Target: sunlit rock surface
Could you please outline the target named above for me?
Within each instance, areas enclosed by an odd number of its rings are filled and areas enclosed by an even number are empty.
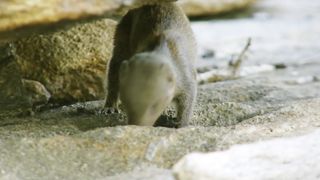
[[[205,154],[195,153],[186,156],[175,165],[173,169],[178,180],[201,180],[224,179],[254,180],[257,179],[265,180],[274,179],[317,179],[320,177],[320,167],[319,163],[320,157],[320,145],[318,141],[320,137],[320,128],[318,130],[310,134],[299,137],[285,138],[245,145],[240,145],[232,147],[226,151]]]
[[[188,16],[207,16],[230,12],[237,10],[246,8],[252,5],[256,0],[180,0],[179,3],[185,12]]]
[[[2,0],[0,3],[0,40],[4,41],[13,40],[26,35],[33,34],[36,32],[48,31],[54,26],[49,26],[64,21],[70,21],[100,16],[107,12],[114,10],[121,5],[116,1],[98,0],[91,1],[81,0],[48,0],[44,1],[34,0]]]
[[[178,0],[177,2],[188,16],[192,17],[199,16],[209,16],[216,15],[224,13],[230,13],[238,10],[247,8],[254,4],[256,0]],[[117,12],[118,14],[122,14],[124,13],[129,9],[141,6],[141,5],[157,3],[162,2],[167,2],[176,1],[174,0],[122,0],[123,3],[121,7]]]
[[[62,27],[73,22],[105,16],[122,15],[129,9],[146,4],[165,2],[171,2],[175,0],[95,0],[91,1],[83,0],[48,0],[44,1],[34,0],[2,0],[0,3],[0,42],[6,42],[30,35],[54,30],[52,29],[58,30]],[[208,15],[213,15],[225,12],[229,12],[235,10],[246,7],[254,2],[254,0],[226,0],[222,1],[212,0],[200,0],[202,1],[182,0],[181,5],[187,14],[191,16]]]
[[[273,103],[283,104],[270,112],[265,111],[253,117],[245,112],[227,116],[225,120],[229,118],[239,120],[239,122],[231,126],[216,126],[204,127],[198,126],[179,129],[129,126],[107,127],[119,119],[112,116],[100,116],[83,113],[81,106],[89,109],[96,106],[102,105],[102,103],[87,103],[84,107],[80,104],[49,111],[30,117],[22,118],[12,117],[2,118],[0,125],[0,167],[2,171],[2,177],[10,177],[40,179],[46,177],[65,178],[70,179],[77,178],[81,179],[102,178],[139,169],[144,169],[151,166],[168,169],[185,155],[191,152],[208,152],[227,149],[232,145],[265,140],[270,138],[294,135],[310,131],[320,126],[320,113],[318,109],[320,102],[319,97],[308,100],[301,100],[288,97]],[[204,105],[199,104],[203,109],[197,109],[195,113],[204,114],[208,119],[211,117],[224,116],[224,111],[203,111],[209,106],[219,107],[219,103],[209,102]],[[245,107],[237,97],[229,97],[229,101],[234,102],[236,108],[233,112],[242,111],[240,107]],[[216,88],[206,87],[201,93],[209,95]],[[243,96],[252,97],[251,92],[243,92]],[[195,121],[202,121],[203,116],[195,116]],[[256,101],[251,104],[259,107],[262,102]],[[273,91],[262,96],[265,97],[272,97]],[[129,172],[128,177],[133,176]],[[203,94],[198,98],[203,98]],[[244,114],[246,118],[242,119]]]

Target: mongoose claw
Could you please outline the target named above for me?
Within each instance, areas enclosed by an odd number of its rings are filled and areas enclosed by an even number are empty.
[[[119,114],[120,112],[118,108],[108,107],[106,108],[104,108],[97,111],[97,115],[106,115],[115,114]]]

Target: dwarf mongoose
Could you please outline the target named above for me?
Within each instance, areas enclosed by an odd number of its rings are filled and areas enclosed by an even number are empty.
[[[107,68],[107,95],[105,105],[105,110],[118,112],[118,98],[120,95],[120,99],[128,116],[128,123],[134,125],[152,126],[171,101],[175,101],[177,105],[177,119],[181,126],[186,126],[191,118],[196,95],[196,75],[194,67],[194,63],[196,58],[196,45],[193,33],[187,18],[180,8],[174,3],[167,2],[143,6],[129,11],[121,20],[116,29],[113,56]]]

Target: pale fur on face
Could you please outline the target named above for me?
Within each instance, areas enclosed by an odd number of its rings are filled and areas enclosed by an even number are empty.
[[[120,98],[126,110],[129,120],[129,124],[138,125],[152,126],[160,115],[173,99],[175,91],[175,84],[176,78],[174,72],[169,65],[164,62],[168,60],[165,57],[149,53],[143,53],[133,57],[128,61],[123,62],[120,69]]]

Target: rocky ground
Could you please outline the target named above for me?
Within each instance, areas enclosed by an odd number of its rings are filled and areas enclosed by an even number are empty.
[[[92,115],[91,110],[102,106],[102,101],[82,103],[62,107],[45,109],[40,113],[27,117],[10,112],[0,114],[0,179],[171,179],[182,176],[174,176],[171,168],[184,156],[192,152],[211,152],[225,150],[236,144],[254,143],[259,141],[290,136],[299,136],[320,128],[320,56],[317,51],[320,47],[319,24],[320,15],[318,11],[320,2],[313,0],[308,2],[287,0],[282,1],[270,0],[260,0],[252,9],[244,14],[216,19],[195,20],[192,25],[199,43],[199,61],[198,66],[201,73],[217,69],[225,69],[233,54],[237,54],[243,49],[248,37],[252,37],[252,43],[240,71],[240,76],[231,80],[204,84],[199,87],[198,100],[190,127],[178,129],[159,127],[117,126],[125,124],[125,114],[105,116]],[[296,169],[301,169],[299,173],[300,177],[318,177],[316,176],[302,176],[309,172],[317,172],[316,166],[307,166],[314,169],[305,170],[296,163],[288,163]],[[232,167],[242,163],[236,162],[227,164],[230,170],[225,173],[233,173]],[[226,153],[238,153],[235,148]],[[262,151],[264,155],[268,156],[269,151]],[[285,149],[276,149],[285,153]],[[272,174],[268,177],[276,179]],[[311,139],[316,136],[306,136]],[[233,171],[236,176],[238,171]]]

